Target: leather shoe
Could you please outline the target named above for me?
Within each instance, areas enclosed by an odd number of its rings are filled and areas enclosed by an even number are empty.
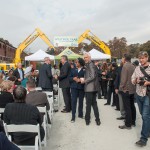
[[[99,127],[101,123],[100,120],[96,120],[96,123]]]
[[[65,113],[69,113],[70,111],[63,110],[60,112]]]
[[[105,103],[104,105],[111,105],[109,103]]]
[[[87,126],[90,125],[90,121],[86,121],[86,124]]]
[[[121,129],[126,129],[130,130],[132,128],[130,127],[125,126],[127,125],[123,125],[118,127]]]
[[[83,116],[78,116],[78,118],[85,119]]]
[[[145,142],[141,140],[140,140],[135,143],[135,144],[140,147],[146,146],[146,142]]]
[[[74,123],[75,121],[75,119],[71,119],[71,123]]]
[[[132,123],[132,127],[136,127],[136,123]]]
[[[121,116],[121,117],[115,119],[120,120],[124,120],[125,118]]]

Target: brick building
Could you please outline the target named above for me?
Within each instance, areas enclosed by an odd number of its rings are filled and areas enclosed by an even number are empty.
[[[15,55],[16,48],[10,44],[7,40],[4,40],[0,38],[0,62],[3,62],[12,63],[14,59]],[[25,53],[24,53],[23,54],[22,52],[21,57],[23,60],[26,55]]]

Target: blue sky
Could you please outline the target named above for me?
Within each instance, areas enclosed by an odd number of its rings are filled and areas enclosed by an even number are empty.
[[[150,14],[149,16],[150,8],[150,0],[24,0],[1,0],[0,11],[0,37],[2,37],[9,40],[13,45],[17,47],[27,36],[33,32],[36,27],[39,27],[49,38],[53,43],[54,36],[79,36],[87,29],[89,29],[102,40],[106,42],[111,39],[115,36],[120,37],[126,37],[129,43],[141,43],[145,42],[150,39]],[[28,49],[35,51],[38,49],[46,49],[47,46],[42,40],[38,39],[26,49]]]

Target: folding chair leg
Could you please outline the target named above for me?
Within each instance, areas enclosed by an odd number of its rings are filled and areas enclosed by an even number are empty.
[[[35,150],[41,150],[39,144],[38,145],[39,140],[38,142],[38,136],[36,136],[35,141]]]

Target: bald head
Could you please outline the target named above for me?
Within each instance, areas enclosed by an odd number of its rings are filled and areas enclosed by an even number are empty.
[[[85,63],[89,63],[91,60],[91,54],[89,53],[84,53],[84,59]]]

